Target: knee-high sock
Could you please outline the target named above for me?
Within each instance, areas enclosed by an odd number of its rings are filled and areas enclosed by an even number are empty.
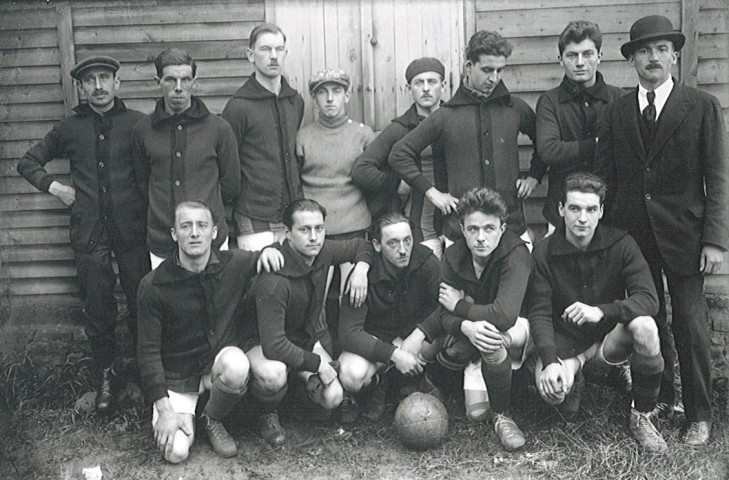
[[[251,392],[258,405],[257,408],[263,413],[269,413],[275,411],[284,398],[288,390],[288,384],[284,385],[281,389],[275,392],[262,392],[253,384]]]
[[[663,370],[664,370],[664,361],[661,355],[649,356],[633,353],[630,360],[631,370],[633,398],[636,410],[643,412],[650,412],[655,408],[660,389]]]
[[[235,406],[245,393],[247,389],[245,385],[241,388],[233,388],[225,384],[220,377],[211,384],[210,397],[204,409],[204,413],[209,417],[216,420],[223,420],[227,415]]]
[[[461,370],[455,370],[447,367],[437,359],[436,361],[426,365],[425,372],[426,377],[435,385],[443,390],[447,395],[451,392],[459,381],[462,375],[460,375]]]
[[[482,360],[481,369],[487,389],[491,408],[494,413],[503,413],[510,407],[511,381],[512,377],[511,362],[505,347],[502,347],[495,352],[488,354],[482,354]]]

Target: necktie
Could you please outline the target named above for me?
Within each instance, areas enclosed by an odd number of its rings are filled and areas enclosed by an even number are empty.
[[[653,126],[656,120],[656,107],[654,103],[655,98],[655,94],[652,90],[647,93],[648,106],[643,110],[642,115],[644,120],[648,126]]]

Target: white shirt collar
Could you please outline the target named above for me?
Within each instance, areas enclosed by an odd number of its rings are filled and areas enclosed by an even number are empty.
[[[660,117],[663,108],[671,92],[674,85],[673,78],[669,76],[668,80],[653,91],[656,95],[654,102],[655,107],[656,105],[656,120]],[[639,110],[642,112],[648,104],[647,96],[648,90],[639,84],[638,91]]]

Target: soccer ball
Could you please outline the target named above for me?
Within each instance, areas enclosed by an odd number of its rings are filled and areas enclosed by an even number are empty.
[[[417,392],[410,395],[402,401],[396,410],[394,424],[400,440],[407,447],[422,450],[439,446],[443,441],[448,429],[448,418],[447,411],[443,404],[432,395]]]

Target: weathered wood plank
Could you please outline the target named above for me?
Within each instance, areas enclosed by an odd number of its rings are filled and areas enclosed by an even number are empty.
[[[0,17],[0,30],[6,31],[17,30],[40,29],[55,28],[56,22],[53,10],[49,8],[40,8],[31,10],[16,10],[4,11]]]
[[[697,76],[699,84],[703,85],[714,84],[726,84],[729,80],[729,59],[717,59],[715,60],[700,60],[698,63],[698,72]]]
[[[196,75],[199,81],[211,78],[220,78],[235,77],[241,79],[249,77],[254,71],[253,65],[246,60],[241,59],[227,60],[195,60],[197,67]],[[147,81],[156,77],[156,71],[153,62],[144,62],[142,63],[122,63],[119,73],[120,78],[124,81],[135,81],[143,80]]]
[[[61,84],[55,85],[22,85],[0,86],[0,104],[5,103],[11,104],[24,103],[40,103],[57,102],[63,100],[63,96]]]
[[[249,38],[250,33],[258,22],[231,22],[223,24],[211,24],[199,23],[189,24],[184,29],[176,25],[129,26],[79,27],[74,30],[74,40],[77,45],[96,44],[94,45],[158,42],[171,46],[178,42],[206,41],[211,40],[239,40]]]
[[[360,5],[360,25],[361,33],[360,37],[361,43],[362,75],[363,120],[366,125],[375,126],[376,122],[375,111],[374,86],[375,77],[373,59],[373,46],[371,42],[374,37],[373,24],[372,18],[373,8],[371,0],[361,0]]]
[[[715,34],[705,34],[700,32],[698,43],[699,43],[698,54],[700,59],[723,58],[729,57],[729,34],[725,33]]]
[[[77,45],[76,51],[79,58],[84,58],[93,54],[102,54],[111,56],[122,62],[137,62],[142,63],[147,62],[152,63],[157,55],[166,47],[161,43],[135,43],[114,45],[105,44],[101,45]],[[196,60],[237,59],[246,59],[246,48],[248,43],[247,38],[223,41],[187,42],[176,42],[174,46],[184,49]]]
[[[26,140],[22,141],[5,141],[0,144],[0,159],[6,160],[7,159],[16,159],[21,158],[30,147],[35,144],[37,140],[31,141]]]
[[[124,6],[108,5],[104,7],[85,8],[81,6],[74,8],[74,23],[80,27],[101,26],[127,26],[165,24],[183,25],[193,23],[224,23],[232,21],[264,21],[264,3],[249,3],[215,4],[211,2],[199,2],[195,7],[182,9],[175,5],[157,5],[154,9],[147,8],[143,5],[137,6]]]
[[[347,0],[338,0],[336,7],[337,19],[337,31],[331,33],[338,38],[338,56],[330,66],[341,68],[349,74],[351,82],[350,93],[350,99],[347,109],[348,116],[358,122],[363,122],[362,67],[362,51],[360,10],[358,2],[354,2]],[[327,42],[334,39],[327,33]]]
[[[37,104],[0,104],[0,122],[15,122],[37,120],[57,120],[63,118],[65,114],[64,108],[62,103],[41,103]]]
[[[77,291],[74,292],[58,294],[52,293],[37,295],[9,296],[8,301],[12,312],[17,313],[18,309],[29,306],[35,307],[39,305],[45,305],[52,306],[56,308],[61,307],[73,307],[80,308],[83,304]],[[11,323],[14,321],[11,313]]]
[[[373,32],[375,44],[373,46],[374,88],[375,116],[376,120],[373,128],[380,130],[384,129],[390,121],[401,113],[397,103],[393,100],[396,96],[397,85],[404,81],[404,71],[397,71],[395,43],[395,22],[393,1],[383,1],[377,3],[372,13]]]
[[[29,194],[3,195],[0,204],[0,212],[27,211],[33,211],[47,209],[55,209],[62,208],[63,204],[53,196],[43,192],[37,192]]]
[[[74,277],[65,277],[63,278],[46,278],[24,279],[16,279],[11,282],[7,293],[11,296],[24,296],[29,295],[38,296],[42,295],[45,296],[51,294],[61,295],[78,294],[78,288]]]
[[[33,228],[25,228],[9,229],[5,230],[4,235],[0,236],[0,245],[59,244],[68,244],[70,241],[68,226],[57,226],[53,227]]]
[[[6,85],[23,84],[27,85],[34,84],[52,84],[59,83],[61,79],[61,75],[60,68],[53,66],[46,66],[32,67],[26,66],[20,67],[19,66],[7,68],[0,68],[0,85]]]
[[[725,108],[729,108],[729,84],[726,83],[722,84],[718,84],[704,85],[700,84],[698,88],[707,92],[715,96],[719,99],[721,105]],[[726,117],[726,111],[725,114]]]
[[[4,228],[24,228],[35,227],[58,226],[68,225],[70,212],[66,209],[60,209],[58,210],[42,210],[35,212],[10,212],[4,213],[2,219]]]
[[[76,277],[76,269],[73,261],[67,261],[35,262],[31,262],[9,263],[4,265],[3,269],[0,269],[0,279],[12,279],[13,283],[19,280],[28,279]]]
[[[497,31],[507,38],[515,37],[534,36],[559,35],[564,28],[569,19],[579,18],[598,22],[603,33],[618,33],[628,31],[633,21],[645,15],[648,10],[652,14],[659,14],[668,17],[672,22],[675,28],[680,28],[681,23],[680,6],[679,2],[653,4],[589,6],[574,6],[566,8],[548,8],[537,10],[508,10],[481,12],[477,12],[477,29],[493,30]]]
[[[680,67],[680,79],[686,86],[696,87],[698,82],[698,64],[699,12],[699,0],[682,0],[681,5],[682,31],[686,37],[686,43],[681,52]]]
[[[729,9],[725,4],[724,8],[710,9],[705,10],[703,9],[699,11],[698,21],[699,27],[699,31],[706,34],[711,33],[729,33]]]
[[[476,12],[489,11],[512,10],[530,10],[535,9],[539,10],[560,7],[572,8],[576,4],[575,0],[521,0],[517,1],[511,0],[475,0]],[[580,0],[579,4],[582,6],[603,6],[606,4],[604,0]],[[609,3],[615,6],[633,4],[636,0],[614,0]],[[569,18],[577,18],[577,16],[573,16]]]
[[[70,245],[31,245],[23,246],[21,245],[9,247],[0,247],[0,258],[6,259],[6,261],[17,262],[52,261],[74,260],[74,255]]]
[[[45,47],[53,47],[57,45],[57,37],[55,23],[53,28],[45,29],[10,30],[0,29],[0,49],[21,49]]]
[[[60,61],[60,55],[57,47],[51,48],[15,49],[0,49],[0,64],[7,67],[16,66],[32,66],[34,67],[47,65],[54,66],[58,66]]]

